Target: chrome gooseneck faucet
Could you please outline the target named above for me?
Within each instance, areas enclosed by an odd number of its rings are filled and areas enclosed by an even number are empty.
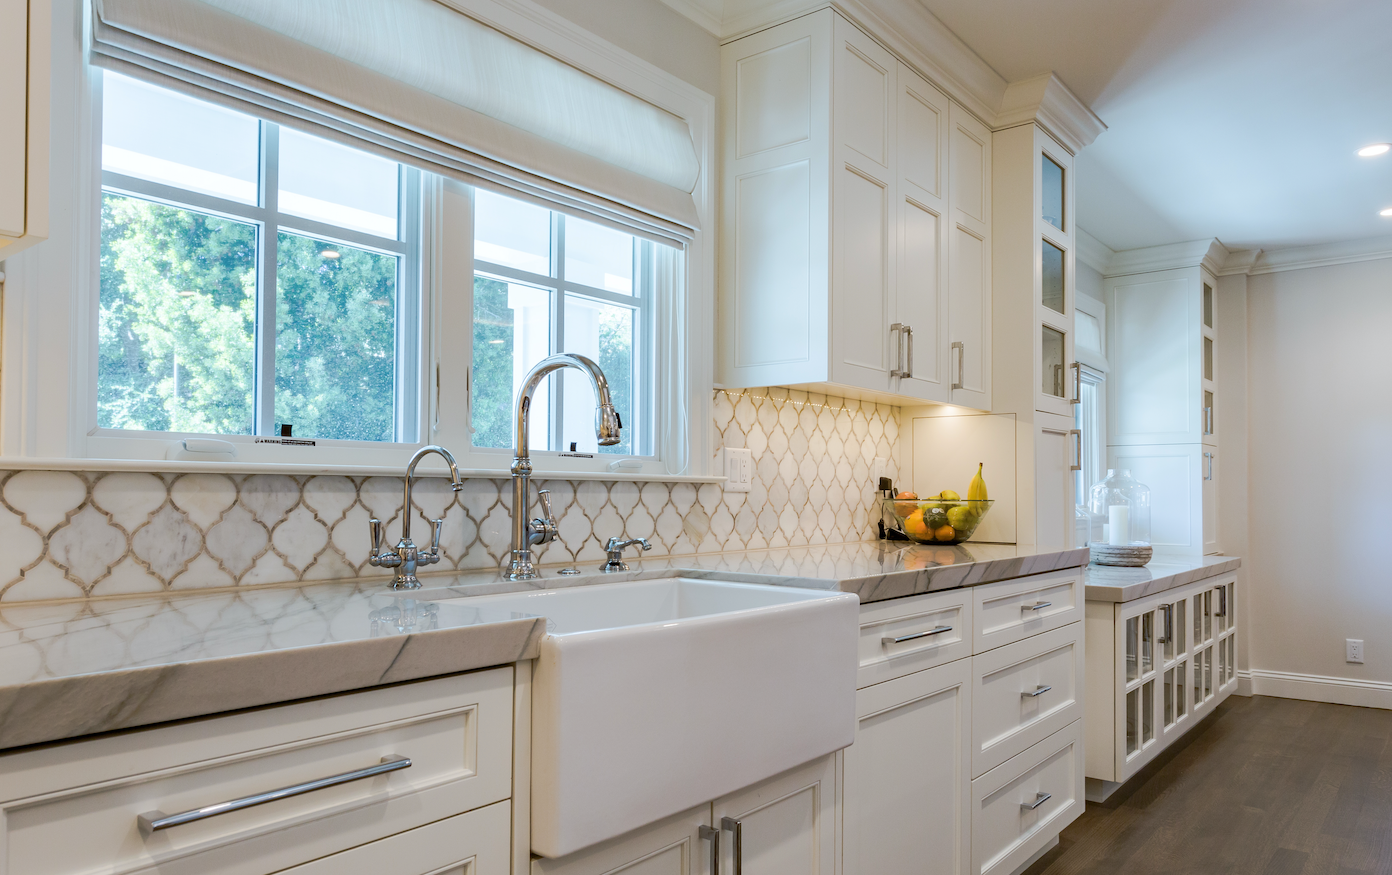
[[[416,466],[424,456],[434,453],[444,457],[450,471],[453,490],[457,492],[463,488],[455,459],[449,451],[437,445],[428,445],[417,451],[408,462],[405,473],[402,532],[401,539],[394,548],[383,551],[384,525],[378,518],[369,520],[372,544],[369,563],[375,567],[399,568],[392,585],[393,590],[415,589],[422,586],[416,575],[417,568],[440,562],[439,549],[443,519],[433,519],[433,536],[430,551],[420,550],[409,537],[412,512],[411,501],[412,485]]]
[[[611,446],[619,444],[622,422],[613,405],[606,377],[597,363],[587,357],[578,354],[560,353],[541,360],[525,377],[516,399],[515,418],[514,458],[511,470],[513,487],[511,560],[504,577],[509,580],[531,580],[540,577],[533,564],[532,546],[552,541],[557,535],[557,526],[550,503],[548,490],[540,490],[538,494],[543,506],[543,517],[529,521],[531,464],[528,449],[530,410],[534,394],[542,380],[555,371],[569,367],[585,373],[594,387],[597,400],[595,431],[599,446]]]

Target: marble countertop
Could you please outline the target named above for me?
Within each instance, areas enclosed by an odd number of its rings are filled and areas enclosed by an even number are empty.
[[[1241,566],[1241,558],[1229,556],[1203,556],[1190,559],[1171,557],[1157,558],[1144,567],[1119,567],[1088,565],[1085,574],[1085,598],[1091,601],[1126,602],[1233,571]]]
[[[854,592],[866,603],[1084,565],[1087,549],[1040,553],[1007,545],[926,546],[878,542],[716,554],[630,562],[630,572],[606,575],[587,565],[579,575],[559,575],[562,566],[545,567],[535,583],[507,583],[494,571],[422,577],[425,587],[408,595],[391,592],[382,578],[291,587],[248,588],[210,593],[0,606],[0,750],[487,667],[536,657],[545,624],[541,619],[468,606],[467,601],[438,602],[465,596],[672,576],[733,580]]]

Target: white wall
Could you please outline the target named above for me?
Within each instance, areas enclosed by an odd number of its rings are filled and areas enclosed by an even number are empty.
[[[713,95],[719,92],[719,44],[713,35],[658,0],[536,0],[539,4],[655,66]]]
[[[1105,301],[1104,279],[1101,273],[1085,263],[1080,259],[1076,259],[1075,290],[1077,294],[1086,296],[1100,302]]]
[[[1392,259],[1256,276],[1248,279],[1250,540],[1244,559],[1254,598],[1249,599],[1250,656],[1256,690],[1392,707],[1392,472]],[[1354,680],[1318,686],[1279,676],[1263,679],[1262,672],[1285,672]],[[1344,639],[1365,639],[1366,665],[1344,662]]]

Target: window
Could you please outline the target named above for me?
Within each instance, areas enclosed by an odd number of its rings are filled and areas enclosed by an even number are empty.
[[[1108,364],[1105,354],[1105,304],[1087,294],[1078,294],[1075,299],[1074,321],[1076,342],[1075,353],[1080,365],[1080,403],[1075,406],[1075,427],[1081,432],[1082,452],[1082,469],[1074,474],[1078,505],[1087,505],[1092,487],[1103,477],[1106,467],[1105,382]]]
[[[96,425],[108,433],[157,432],[227,436],[280,435],[328,440],[416,442],[420,433],[419,172],[385,159],[109,72],[101,85],[102,174]]]
[[[653,260],[660,245],[605,226],[479,189],[474,196],[473,367],[471,409],[474,448],[511,448],[514,398],[527,372],[545,356],[562,351],[583,354],[597,361],[608,379],[614,404],[624,425],[621,444],[598,448],[594,432],[595,398],[585,376],[571,369],[541,385],[534,399],[530,436],[531,450],[649,457],[654,454],[652,384],[655,286]]]

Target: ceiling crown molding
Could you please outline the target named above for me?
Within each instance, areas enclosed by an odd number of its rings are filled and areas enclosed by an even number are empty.
[[[1392,237],[1375,237],[1272,250],[1258,250],[1247,274],[1256,275],[1392,258]]]
[[[1115,251],[1078,226],[1075,230],[1076,249],[1075,254],[1076,258],[1103,275],[1108,275],[1112,258],[1116,255]]]
[[[995,128],[1009,127],[1032,121],[1036,121],[1074,155],[1091,143],[1108,127],[1053,72],[1032,78],[1012,83],[1006,88],[995,122]]]
[[[1216,276],[1223,271],[1230,252],[1214,237],[1200,240],[1114,252],[1110,258],[1104,276],[1112,277],[1201,266]]]

